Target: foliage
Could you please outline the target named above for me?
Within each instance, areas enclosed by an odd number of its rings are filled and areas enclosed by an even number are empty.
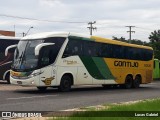
[[[150,40],[150,45],[153,49],[154,50],[154,54],[155,58],[160,59],[160,30],[155,31],[157,30],[154,31],[150,33],[152,34],[148,37]]]
[[[149,37],[151,43],[160,42],[160,30],[155,31],[157,30],[153,31],[155,32],[151,32],[151,35]]]
[[[156,42],[149,45],[153,48],[154,52],[154,57],[160,60],[160,42]]]
[[[130,41],[132,44],[144,45],[148,44],[147,43],[140,40],[134,39]],[[113,38],[112,36],[113,40],[116,40],[129,43],[130,42],[123,37],[118,38],[118,37],[113,36]]]
[[[120,38],[114,36],[112,37],[114,41],[115,40],[116,40],[124,42],[128,42],[124,37],[120,37]]]

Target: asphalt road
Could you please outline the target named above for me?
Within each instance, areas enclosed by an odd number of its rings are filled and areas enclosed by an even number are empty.
[[[45,92],[39,92],[36,88],[32,87],[24,87],[18,86],[8,85],[2,82],[0,82],[0,111],[56,111],[70,109],[81,107],[92,106],[103,104],[112,103],[123,102],[139,100],[145,99],[156,98],[160,98],[160,81],[154,81],[153,83],[144,85],[141,85],[141,87],[137,89],[130,89],[114,88],[110,88],[104,89],[104,88],[100,86],[96,86],[90,87],[91,86],[86,86],[82,88],[73,88],[71,92],[60,92],[59,93],[57,89],[49,89]]]

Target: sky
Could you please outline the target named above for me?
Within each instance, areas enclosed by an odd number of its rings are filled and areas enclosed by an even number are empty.
[[[15,31],[17,36],[22,36],[23,31],[25,34],[29,30],[28,34],[32,34],[42,32],[61,32],[59,31],[74,32],[89,35],[88,22],[92,22],[96,21],[96,23],[92,26],[98,29],[93,31],[93,35],[108,38],[112,38],[112,36],[129,38],[129,33],[126,32],[130,29],[124,26],[136,26],[131,29],[136,32],[132,34],[132,39],[137,39],[148,42],[149,41],[148,37],[154,30],[158,30],[160,25],[160,0],[0,0],[0,30],[8,30]],[[20,19],[15,17],[27,18],[31,18],[31,20],[27,19]],[[8,17],[12,15],[14,17]],[[36,18],[38,20],[32,20]]]

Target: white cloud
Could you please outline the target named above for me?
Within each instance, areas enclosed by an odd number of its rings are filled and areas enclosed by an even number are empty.
[[[60,1],[58,0],[40,0],[40,5],[50,7],[63,6],[65,5]]]

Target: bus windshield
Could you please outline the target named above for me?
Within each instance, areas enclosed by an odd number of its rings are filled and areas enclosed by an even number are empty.
[[[51,60],[50,61],[54,62],[63,43],[65,39],[66,38],[58,37],[55,37],[51,38],[40,39],[30,40],[21,40],[18,44],[17,49],[15,51],[14,56],[14,60],[11,68],[15,71],[20,71],[18,72],[27,71],[25,72],[35,70],[38,66],[39,68],[39,63],[40,63],[44,62],[44,58],[49,57],[47,58]],[[47,48],[43,49],[40,55],[39,56],[35,56],[35,47],[42,43],[55,43],[54,47]],[[47,62],[49,63],[44,65],[47,65],[51,64],[51,62]]]
[[[18,45],[16,51],[15,49],[14,57],[14,61],[12,67],[12,69],[21,70],[19,71],[28,70],[34,69],[37,65],[38,58],[34,55],[34,51],[36,46],[41,43],[43,43],[44,40],[25,40],[23,41],[24,40],[20,41]]]

